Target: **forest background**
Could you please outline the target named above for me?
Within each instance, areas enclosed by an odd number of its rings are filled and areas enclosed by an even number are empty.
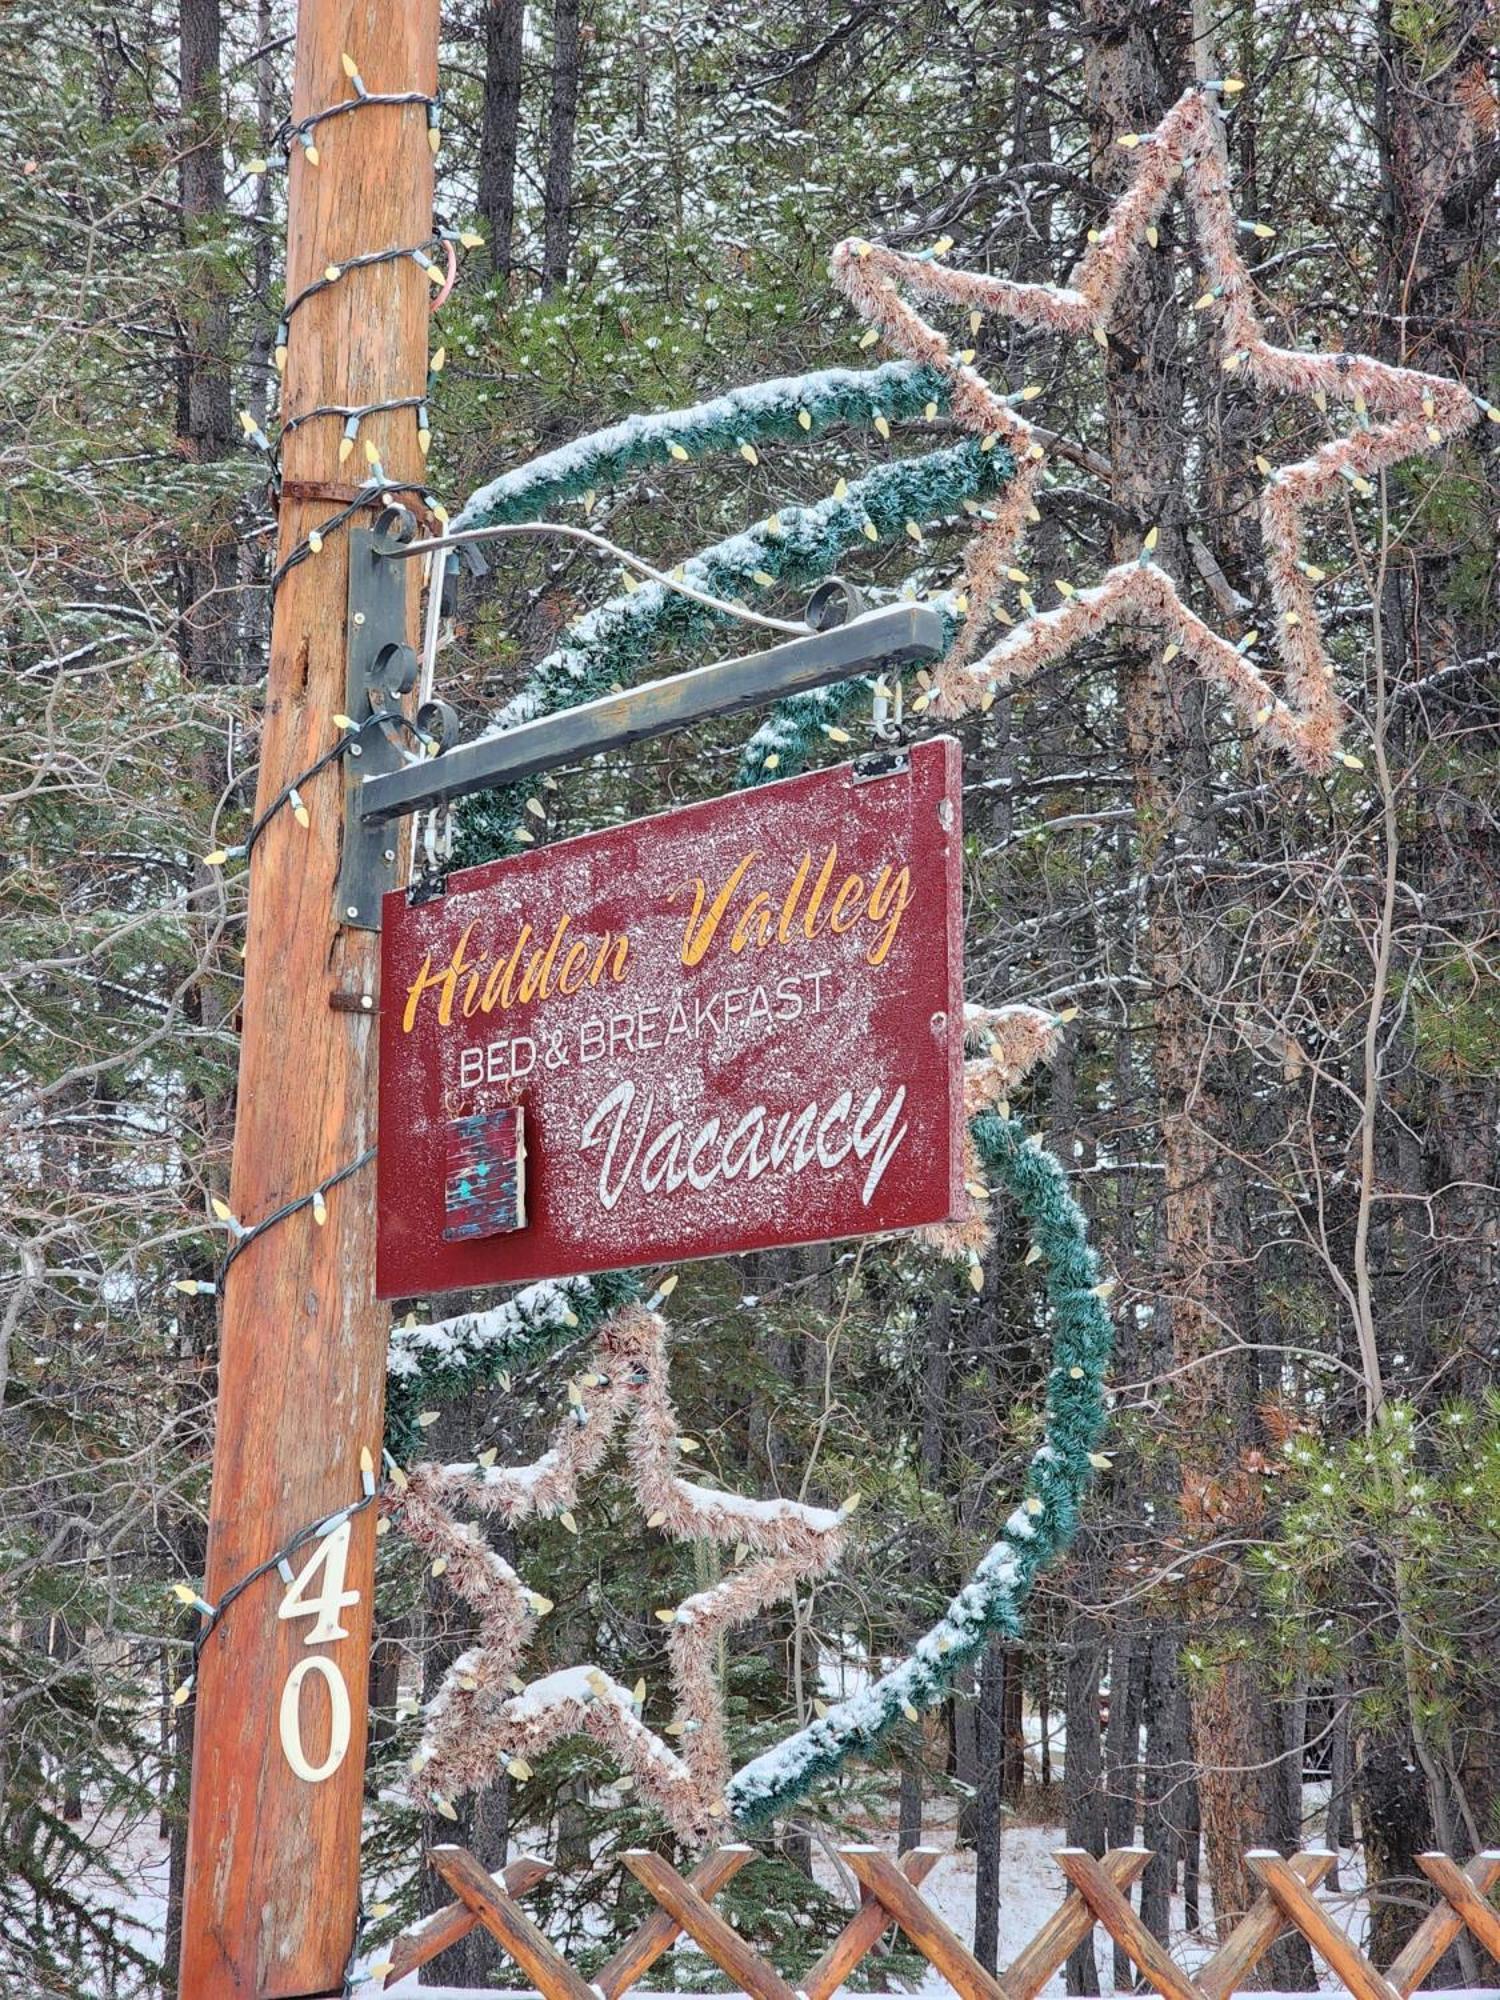
[[[968,997],[1078,1009],[1058,1059],[1017,1104],[1071,1171],[1117,1289],[1112,1454],[1071,1557],[949,1710],[819,1795],[726,1899],[747,1935],[812,1956],[834,1909],[810,1859],[833,1831],[950,1829],[977,1849],[976,1948],[992,1960],[1007,1814],[1056,1825],[1093,1851],[1139,1837],[1155,1850],[1138,1906],[1157,1934],[1245,1907],[1244,1847],[1328,1837],[1369,1878],[1376,1959],[1409,1934],[1423,1848],[1500,1845],[1500,986],[1500,662],[1495,601],[1499,432],[1485,427],[1316,524],[1323,606],[1362,769],[1311,780],[1242,738],[1216,700],[1118,633],[964,723]],[[172,1707],[193,1627],[167,1586],[202,1573],[215,1351],[214,1308],[172,1282],[212,1268],[233,1123],[242,888],[200,858],[243,827],[254,776],[274,516],[250,430],[274,433],[284,180],[251,172],[286,112],[293,14],[286,2],[19,0],[0,13],[6,198],[0,209],[0,555],[4,585],[0,1335],[0,1991],[171,1991],[192,1706]],[[828,249],[850,231],[1024,279],[1061,279],[1130,168],[1118,137],[1150,127],[1192,78],[1195,31],[1246,84],[1228,123],[1233,184],[1273,338],[1409,362],[1499,397],[1494,193],[1500,161],[1492,15],[1477,0],[1233,1],[1210,19],[1129,0],[772,0],[632,7],[607,0],[451,0],[444,13],[441,215],[484,234],[436,318],[430,481],[451,507],[494,473],[611,420],[806,368],[877,361],[825,275]],[[868,1661],[900,1654],[967,1572],[1034,1445],[1045,1320],[1021,1230],[1003,1227],[980,1290],[891,1243],[691,1266],[673,1299],[675,1398],[713,1476],[740,1490],[862,1494],[859,1541],[838,1577],[756,1627],[727,1663],[735,1743],[766,1744]],[[1034,575],[1088,580],[1160,524],[1160,559],[1231,638],[1256,623],[1258,455],[1284,460],[1322,433],[1311,405],[1268,405],[1219,370],[1177,208],[1116,313],[1106,353],[988,320],[971,337],[992,380],[1045,385],[1037,413],[1064,442],[1029,548]],[[942,418],[861,425],[634,474],[560,509],[663,564],[952,432]],[[588,1960],[629,1918],[617,1855],[656,1829],[594,1751],[573,1745],[460,1805],[459,1835],[497,1866],[506,1846],[553,1852],[572,1871],[538,1906]],[[527,1529],[527,1573],[550,1578],[559,1662],[587,1643],[622,1681],[660,1670],[650,1611],[682,1579],[608,1479],[579,1524]],[[391,1788],[414,1739],[413,1706],[464,1641],[463,1618],[390,1537],[384,1545],[368,1848],[400,1921],[420,1900],[422,1823]],[[499,710],[573,617],[620,587],[589,555],[509,544],[486,578],[466,581],[442,690],[472,725]],[[647,745],[548,794],[545,839],[727,789],[747,730],[726,725]],[[562,1364],[465,1389],[424,1433],[424,1450],[532,1456],[557,1413]],[[972,522],[958,512],[848,565],[870,585],[949,584]],[[110,1875],[145,1836],[168,1844],[164,1943],[117,1920]],[[510,1976],[480,1935],[437,1969],[473,1983]],[[1286,1943],[1266,1963],[1277,1986],[1311,1983],[1306,1950]],[[1089,1947],[1068,1968],[1075,1993],[1109,1976]],[[727,650],[722,635],[671,653],[681,665]]]

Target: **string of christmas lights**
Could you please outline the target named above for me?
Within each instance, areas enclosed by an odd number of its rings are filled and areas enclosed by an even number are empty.
[[[192,1669],[173,1692],[172,1707],[182,1707],[192,1693],[203,1648],[234,1603],[257,1582],[276,1571],[286,1585],[293,1582],[292,1560],[303,1547],[332,1533],[381,1499],[375,1478],[373,1456],[366,1446],[360,1453],[362,1493],[358,1499],[297,1529],[276,1551],[239,1577],[220,1594],[217,1603],[209,1603],[194,1585],[177,1581],[167,1588],[177,1602],[198,1611],[200,1622],[192,1641]]]
[[[993,522],[975,537],[965,564],[972,622],[919,706],[950,717],[963,714],[986,693],[1024,681],[1081,642],[1126,619],[1165,637],[1164,661],[1181,656],[1227,695],[1250,728],[1311,772],[1335,759],[1360,767],[1338,744],[1344,717],[1318,621],[1312,589],[1327,572],[1306,558],[1304,516],[1345,487],[1364,497],[1386,468],[1457,437],[1483,415],[1500,422],[1500,410],[1455,381],[1348,353],[1306,353],[1271,345],[1253,305],[1254,279],[1239,253],[1217,103],[1241,87],[1232,79],[1190,88],[1153,131],[1120,140],[1140,157],[1136,172],[1064,286],[1029,284],[949,268],[941,262],[952,240],[919,257],[849,238],[832,253],[832,277],[863,317],[910,360],[944,376],[955,418],[988,445],[1006,443],[1016,455],[1017,474]],[[1088,336],[1106,348],[1111,313],[1136,255],[1158,243],[1158,216],[1180,183],[1208,281],[1193,309],[1215,315],[1223,371],[1272,389],[1350,408],[1357,428],[1280,469],[1260,456],[1262,534],[1284,692],[1278,695],[1250,656],[1256,632],[1231,645],[1195,615],[1154,558],[1158,530],[1147,531],[1137,560],[1115,566],[1088,590],[1058,579],[1059,606],[1038,612],[1016,557],[1049,453],[1019,409],[1041,391],[1002,396],[974,369],[972,347],[957,352],[902,294],[969,309],[972,335],[988,311],[1052,333]],[[1014,628],[979,658],[983,612]],[[1019,585],[1020,622],[1000,603],[1007,585]]]
[[[484,241],[477,230],[442,227],[422,242],[360,252],[338,263],[330,262],[320,274],[284,303],[273,343],[273,360],[278,375],[285,372],[292,317],[301,307],[355,271],[409,259],[420,267],[434,288],[434,309],[447,299],[457,273],[457,247],[476,248]],[[368,108],[424,105],[427,111],[429,145],[435,155],[440,145],[440,99],[429,92],[369,92],[354,58],[346,51],[340,60],[353,95],[281,126],[277,139],[287,162],[297,145],[311,168],[321,164],[317,131],[328,122]],[[418,448],[425,459],[432,439],[426,394],[378,400],[356,406],[323,405],[288,417],[274,443],[248,410],[240,414],[246,440],[270,460],[273,492],[280,493],[280,440],[316,418],[337,417],[342,425],[337,457],[343,465],[359,440],[360,425],[376,413],[412,408],[416,415]],[[448,511],[421,482],[389,482],[374,446],[365,440],[368,473],[349,502],[311,530],[274,569],[268,582],[272,597],[290,570],[320,553],[327,538],[365,509],[395,504],[398,495],[414,496],[440,526],[447,525]],[[444,362],[445,352],[440,345],[429,363],[428,393]],[[271,162],[259,157],[247,163],[252,176],[271,171]],[[441,262],[429,253],[435,245],[443,251]]]
[[[358,110],[372,107],[418,105],[426,106],[429,148],[435,156],[440,147],[441,93],[369,91],[353,57],[346,51],[341,56],[341,66],[354,94],[316,110],[299,120],[285,119],[277,130],[275,142],[288,164],[294,144],[302,147],[308,166],[317,167],[322,159],[315,135],[320,126]],[[271,162],[261,157],[247,162],[246,172],[253,176],[271,172]]]

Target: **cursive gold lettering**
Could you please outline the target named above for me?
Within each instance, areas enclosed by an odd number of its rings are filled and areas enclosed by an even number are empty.
[[[439,993],[438,1020],[441,1026],[450,1025],[455,996],[459,979],[470,967],[465,952],[475,927],[472,921],[461,933],[448,964],[438,973],[433,973],[431,952],[426,955],[420,972],[408,989],[403,1019],[403,1032],[411,1032],[423,992],[436,989]]]

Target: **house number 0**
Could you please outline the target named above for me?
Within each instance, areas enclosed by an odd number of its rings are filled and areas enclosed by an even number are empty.
[[[301,1658],[291,1669],[284,1684],[279,1707],[279,1734],[284,1754],[294,1774],[310,1784],[322,1783],[334,1774],[345,1759],[351,1739],[351,1704],[343,1672],[335,1659],[320,1653]],[[287,1587],[278,1611],[278,1619],[312,1618],[304,1643],[311,1646],[349,1637],[339,1618],[343,1609],[359,1602],[359,1591],[344,1588],[352,1527],[347,1519],[320,1539],[309,1559]],[[304,1683],[311,1677],[321,1678],[326,1687],[330,1710],[328,1747],[321,1763],[311,1762],[303,1743],[301,1701]]]

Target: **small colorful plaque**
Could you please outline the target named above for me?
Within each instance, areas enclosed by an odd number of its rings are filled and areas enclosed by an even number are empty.
[[[491,1236],[522,1228],[525,1223],[525,1164],[524,1111],[520,1105],[507,1105],[491,1109],[482,1109],[451,1118],[447,1123],[444,1241],[455,1242]]]

